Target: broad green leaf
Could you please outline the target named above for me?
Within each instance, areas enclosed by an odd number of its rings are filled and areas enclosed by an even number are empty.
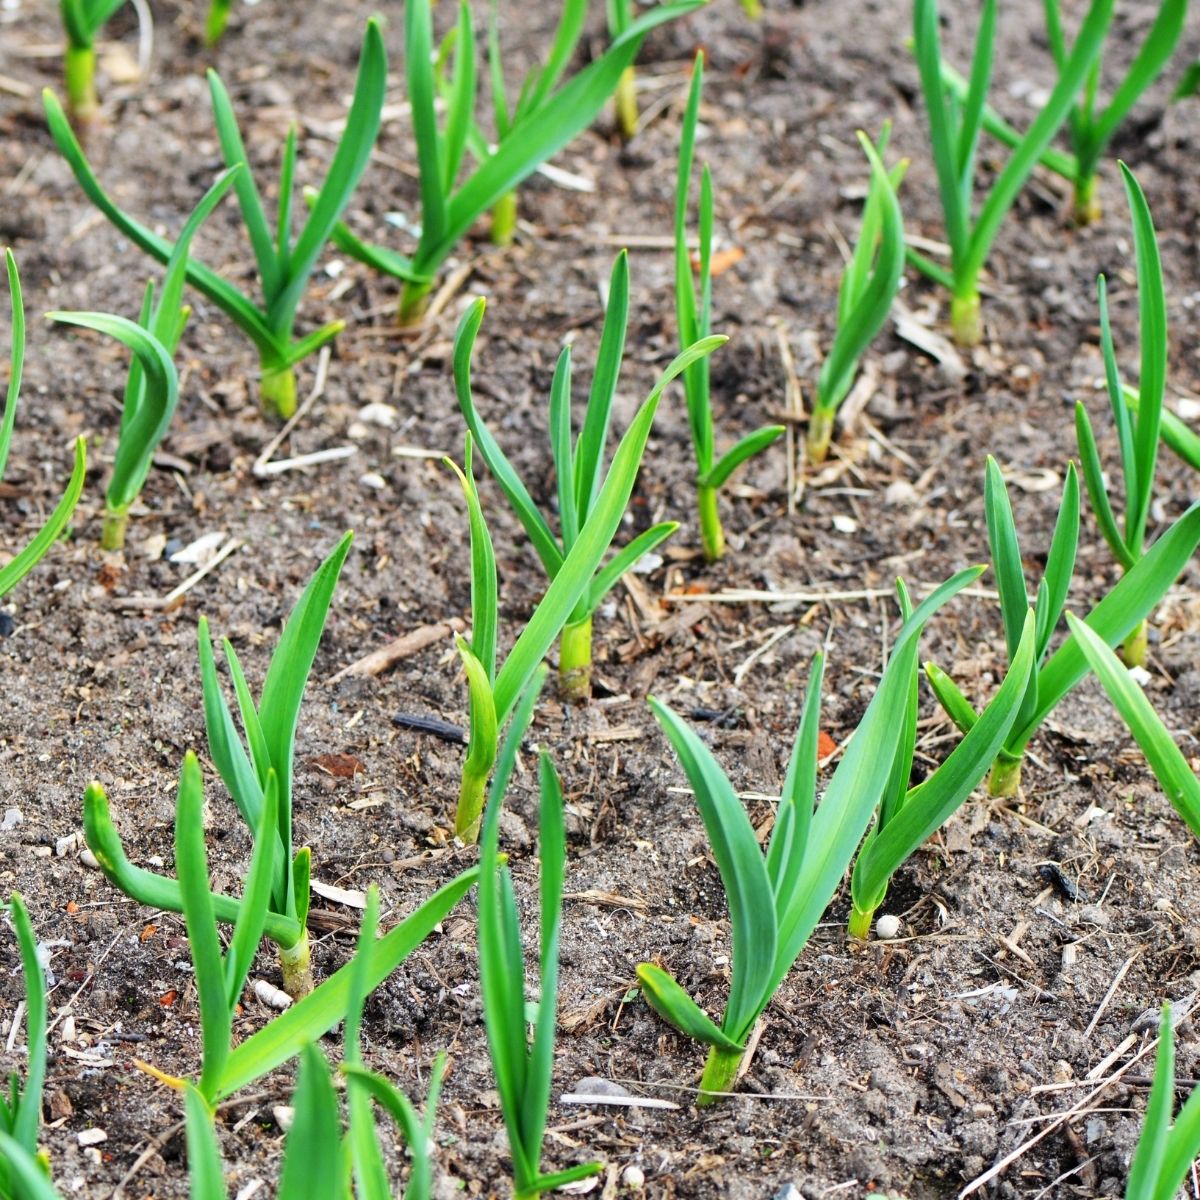
[[[692,789],[725,890],[732,930],[732,982],[722,1027],[732,1040],[742,1045],[771,994],[771,978],[776,959],[777,937],[773,888],[753,827],[728,778],[709,750],[683,720],[653,696],[648,702],[674,749]]]
[[[22,1200],[62,1200],[35,1156],[8,1134],[0,1132],[0,1164],[4,1164],[23,1190],[18,1194]]]
[[[225,1183],[220,1150],[213,1124],[213,1115],[202,1093],[192,1083],[185,1083],[184,1088],[189,1200],[227,1200],[228,1194]]]
[[[297,1084],[292,1098],[293,1122],[286,1135],[282,1168],[278,1191],[278,1200],[309,1200],[314,1197],[335,1197],[344,1193],[342,1171],[340,1112],[329,1066],[322,1053],[312,1043],[302,1046]]]
[[[1174,1121],[1160,1165],[1153,1200],[1175,1200],[1200,1152],[1200,1089],[1194,1088]],[[1135,1193],[1127,1191],[1128,1200],[1134,1200]]]
[[[345,1017],[350,999],[351,978],[354,973],[353,964],[344,967],[235,1048],[229,1056],[216,1100],[230,1095],[297,1055],[304,1045],[321,1037]],[[376,941],[368,953],[366,975],[369,991],[378,988],[407,956],[419,946],[476,881],[479,869],[472,867],[441,888],[407,918]]]
[[[1073,614],[1068,614],[1067,619],[1072,634],[1110,699],[1138,743],[1168,798],[1196,837],[1200,839],[1200,784],[1177,743],[1123,663],[1101,638]]]
[[[220,943],[212,899],[204,840],[204,794],[199,762],[190,750],[183,760],[176,804],[175,857],[188,940],[197,987],[202,1039],[202,1070],[199,1089],[209,1102],[214,1102],[217,1085],[229,1053],[232,1030],[233,1007],[228,998]]]
[[[1170,1132],[1174,1098],[1174,1033],[1170,1006],[1164,1004],[1161,1012],[1160,1037],[1153,1080],[1141,1135],[1131,1163],[1125,1194],[1131,1200],[1155,1200],[1161,1194],[1168,1200],[1175,1195],[1175,1187],[1160,1190],[1163,1179],[1163,1169]],[[1182,1173],[1175,1186],[1182,1182]]]
[[[655,1012],[686,1035],[698,1041],[732,1052],[740,1051],[743,1047],[728,1037],[707,1015],[669,973],[651,963],[643,962],[637,968],[637,976],[647,1002]]]

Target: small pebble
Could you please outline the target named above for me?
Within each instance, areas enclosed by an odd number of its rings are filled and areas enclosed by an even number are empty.
[[[891,915],[885,915],[878,918],[875,924],[875,931],[878,938],[882,940],[890,940],[895,938],[900,930],[902,922],[898,917]]]
[[[918,495],[912,484],[905,480],[896,480],[887,487],[884,496],[885,504],[891,507],[898,507],[914,505],[918,502]]]
[[[622,1185],[627,1188],[634,1190],[642,1190],[645,1183],[645,1176],[643,1170],[635,1164],[629,1164],[622,1173]]]
[[[78,832],[66,836],[58,838],[55,843],[54,850],[55,856],[61,858],[78,850],[80,839]]]
[[[272,1114],[279,1128],[286,1133],[291,1127],[293,1123],[295,1115],[293,1106],[277,1105],[272,1108]]]
[[[97,1128],[92,1128],[80,1132],[77,1137],[78,1143],[81,1147],[95,1146],[102,1143],[107,1140],[107,1134],[103,1129]]]
[[[376,490],[381,490],[387,487],[386,480],[377,472],[369,472],[364,474],[360,478],[360,483],[364,486]]]
[[[2,821],[0,821],[0,832],[6,832],[10,831],[23,822],[23,816],[22,812],[19,808],[11,807],[6,810]]]
[[[99,863],[94,854],[90,849],[84,849],[79,856],[79,861],[86,867],[93,869],[99,869]]]
[[[0,637],[7,638],[14,632],[15,624],[13,617],[9,614],[4,612],[0,612]]]

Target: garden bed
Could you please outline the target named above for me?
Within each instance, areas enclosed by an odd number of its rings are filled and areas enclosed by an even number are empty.
[[[276,457],[354,445],[353,457],[262,479],[251,468],[275,431],[253,406],[254,357],[242,338],[199,296],[180,349],[181,407],[121,556],[98,551],[101,488],[117,432],[124,352],[40,320],[48,308],[134,312],[152,265],[92,211],[46,133],[36,90],[57,83],[55,6],[24,0],[0,13],[0,239],[13,245],[24,279],[32,339],[2,518],[9,546],[55,503],[77,434],[89,434],[92,468],[72,534],[10,599],[0,743],[5,801],[24,821],[0,835],[0,895],[22,891],[55,975],[46,1144],[63,1194],[106,1196],[137,1165],[125,1196],[186,1196],[179,1098],[135,1067],[134,1058],[186,1075],[198,1064],[197,1010],[182,919],[134,905],[57,842],[79,831],[83,786],[100,779],[133,859],[172,858],[173,797],[184,750],[204,748],[195,629],[199,614],[232,640],[254,684],[302,583],[346,528],[356,533],[301,715],[296,778],[297,843],[312,845],[315,879],[345,888],[382,887],[385,923],[395,921],[477,857],[450,837],[462,747],[394,724],[399,713],[466,723],[466,695],[452,641],[442,639],[374,679],[328,679],[400,633],[470,614],[467,527],[458,481],[437,459],[463,450],[448,361],[457,312],[471,294],[490,301],[473,366],[480,406],[537,495],[553,492],[543,433],[550,376],[562,339],[573,337],[578,376],[590,377],[612,256],[631,248],[630,347],[615,416],[621,429],[675,347],[671,234],[678,124],[694,49],[710,56],[699,155],[713,165],[721,245],[745,252],[714,283],[714,329],[733,339],[712,360],[720,444],[786,414],[789,353],[805,391],[831,334],[842,239],[855,230],[866,169],[853,132],[894,120],[893,148],[914,159],[901,193],[909,231],[937,238],[939,211],[902,0],[780,4],[754,25],[728,0],[652,35],[639,61],[647,128],[624,150],[603,121],[555,160],[596,187],[574,192],[539,178],[525,189],[516,248],[464,245],[462,289],[426,330],[404,337],[391,326],[395,287],[332,253],[301,308],[305,329],[344,316],[320,395]],[[919,593],[987,554],[981,487],[986,453],[1004,465],[1030,565],[1049,541],[1066,460],[1075,454],[1072,404],[1086,398],[1111,457],[1093,281],[1108,273],[1118,355],[1133,369],[1138,331],[1128,212],[1113,163],[1101,181],[1104,218],[1083,231],[1068,225],[1062,187],[1037,175],[1003,228],[990,264],[984,346],[940,364],[888,328],[867,357],[875,382],[863,422],[824,469],[790,476],[782,441],[739,474],[727,508],[731,553],[715,568],[698,558],[687,423],[681,393],[662,405],[635,497],[631,533],[663,518],[684,522],[655,569],[616,589],[597,626],[597,698],[587,707],[541,706],[532,736],[552,750],[567,792],[569,837],[555,1096],[592,1075],[681,1105],[676,1111],[551,1107],[550,1164],[603,1158],[609,1195],[635,1163],[651,1196],[770,1197],[790,1182],[804,1195],[950,1197],[1088,1092],[1075,1086],[1159,1009],[1200,990],[1198,854],[1094,680],[1068,697],[1036,740],[1017,801],[974,799],[899,872],[884,910],[904,919],[896,942],[848,943],[842,895],[774,999],[739,1098],[700,1113],[689,1104],[702,1056],[635,995],[637,962],[660,960],[714,1013],[728,988],[724,894],[680,771],[644,701],[651,692],[695,719],[740,790],[778,794],[813,653],[829,647],[822,729],[838,744],[865,710],[897,619],[889,590],[899,574]],[[215,61],[242,116],[251,160],[271,172],[287,122],[300,118],[301,182],[323,175],[371,4],[264,4],[242,8],[214,55],[200,48],[194,5],[157,2],[153,75],[144,83],[113,84],[88,150],[98,174],[130,213],[175,231],[220,165],[202,70]],[[436,1050],[450,1052],[436,1155],[446,1195],[505,1192],[508,1157],[486,1052],[470,903],[461,905],[367,1004],[368,1062],[418,1096]],[[1137,110],[1112,149],[1137,171],[1160,231],[1172,329],[1171,394],[1200,390],[1193,320],[1197,276],[1196,101],[1165,110],[1165,80]],[[1056,1128],[1000,1176],[1002,1196],[1120,1194],[1144,1107],[1149,1058],[1084,1113]],[[1158,612],[1151,648],[1151,695],[1190,755],[1199,717],[1200,577],[1191,566]],[[980,698],[1005,667],[996,602],[968,594],[933,619],[921,647]],[[412,211],[416,190],[410,135],[397,82],[376,158],[349,210],[356,232],[382,237],[385,212]],[[233,1189],[273,1176],[291,1071],[280,1071],[222,1119]],[[1037,0],[1011,0],[1001,14],[996,103],[1021,124],[1050,71]],[[525,537],[491,480],[479,482],[500,565],[502,641],[521,626],[543,584]],[[512,788],[504,830],[523,916],[536,916],[535,791],[531,757]],[[251,847],[209,768],[209,858],[218,890],[239,888]],[[244,544],[167,611],[133,602],[169,594],[190,572],[169,553],[218,530]],[[234,206],[226,203],[200,233],[199,255],[234,279],[251,275]],[[319,976],[348,960],[359,913],[316,897]],[[1088,515],[1069,607],[1085,612],[1116,571]],[[519,62],[532,61],[553,29],[553,6],[503,6],[504,38]],[[1159,529],[1195,496],[1195,476],[1163,451]],[[0,936],[0,1031],[22,994],[14,939]],[[926,693],[919,764],[944,757],[951,727]],[[911,278],[902,303],[929,326],[945,297]],[[947,43],[962,63],[974,27],[948,2]],[[1193,1027],[1180,1035],[1179,1076],[1200,1070]],[[1142,29],[1154,6],[1121,4],[1116,22]],[[367,404],[394,406],[394,428],[361,420]],[[248,999],[237,1032],[247,1035],[269,1015]],[[721,601],[730,589],[780,593],[774,600]],[[78,1143],[92,1126],[108,1134],[95,1154]],[[399,13],[386,37],[396,72]],[[132,46],[131,17],[110,32]],[[1175,62],[1197,56],[1193,30]],[[748,801],[756,826],[771,804]]]

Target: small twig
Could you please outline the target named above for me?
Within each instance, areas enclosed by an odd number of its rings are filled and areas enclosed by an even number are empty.
[[[254,475],[261,477],[271,477],[295,469],[348,458],[357,453],[357,446],[340,446],[304,454],[287,459],[275,460],[255,468]]]
[[[113,607],[120,610],[152,610],[157,611],[169,609],[197,584],[233,553],[244,545],[243,541],[235,538],[227,542],[213,557],[166,596],[160,597],[135,596],[118,598],[113,601]]]
[[[750,668],[781,640],[794,630],[795,626],[790,624],[776,628],[764,642],[747,656],[734,672],[734,685],[740,687],[743,680]]]
[[[1103,1014],[1128,970],[1140,954],[1140,949],[1130,956],[1119,969],[1110,986],[1083,1035],[1086,1040],[1091,1036]]]
[[[326,682],[331,685],[347,677],[367,677],[376,676],[442,639],[465,631],[467,625],[461,618],[451,618],[445,621],[419,627],[401,635],[334,674]]]
[[[263,474],[274,453],[307,414],[314,404],[324,393],[332,349],[326,344],[319,352],[314,383],[309,393],[293,415],[266,445],[253,464],[252,471],[256,476]]]

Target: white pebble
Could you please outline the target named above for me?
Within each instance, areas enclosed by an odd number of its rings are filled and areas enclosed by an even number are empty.
[[[6,810],[2,821],[0,821],[0,832],[8,832],[23,822],[23,815],[20,809],[15,807],[11,807]]]
[[[78,1144],[82,1147],[94,1146],[102,1143],[107,1140],[107,1134],[103,1129],[97,1128],[92,1128],[79,1133],[77,1138]]]
[[[292,1003],[292,997],[286,992],[265,980],[259,979],[254,982],[253,990],[256,996],[264,1005],[280,1010],[286,1010]]]
[[[364,486],[376,490],[381,490],[387,487],[386,481],[378,472],[368,472],[360,477],[360,483]]]
[[[93,852],[89,849],[85,848],[79,855],[79,860],[82,865],[91,869],[99,869],[100,864]]]
[[[625,1169],[622,1175],[622,1185],[627,1188],[634,1190],[640,1190],[644,1187],[645,1181],[645,1176],[643,1170],[635,1164],[630,1164]]]
[[[875,931],[878,938],[882,940],[890,940],[895,938],[900,930],[902,922],[898,917],[891,915],[885,915],[878,918],[875,924]]]

